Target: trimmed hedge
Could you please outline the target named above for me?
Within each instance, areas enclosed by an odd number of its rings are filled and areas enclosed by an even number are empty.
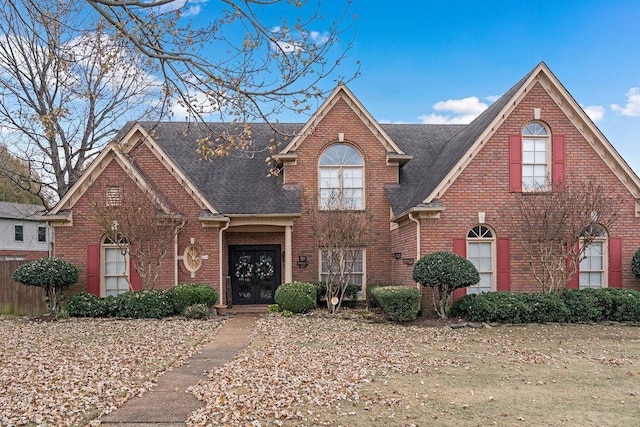
[[[116,297],[116,314],[119,317],[134,318],[160,318],[169,316],[174,314],[174,306],[167,292],[160,290],[142,290],[135,292],[128,292],[120,294]]]
[[[275,301],[283,311],[289,311],[293,313],[303,313],[312,310],[316,307],[317,293],[316,287],[313,283],[299,282],[293,282],[280,285],[276,290],[275,295]]]
[[[202,284],[198,284],[182,283],[168,290],[167,292],[172,302],[174,308],[174,312],[178,314],[183,314],[185,309],[188,307],[199,304],[204,304],[209,308],[213,307],[218,300],[218,295],[217,291],[209,286]]]
[[[465,296],[454,303],[451,309],[452,315],[476,322],[523,323],[538,322],[594,322],[603,320],[640,322],[640,292],[633,290],[602,288],[604,289],[564,290],[558,293],[524,293],[496,292]]]
[[[380,286],[371,290],[371,294],[376,303],[382,310],[389,320],[400,323],[415,320],[420,309],[421,292],[415,287],[397,286]]]

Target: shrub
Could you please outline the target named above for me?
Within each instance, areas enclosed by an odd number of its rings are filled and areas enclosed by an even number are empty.
[[[312,284],[316,287],[317,297],[317,303],[319,306],[321,301],[326,299],[327,288],[327,284],[323,282],[313,282]],[[361,285],[348,284],[346,287],[344,297],[354,299],[361,290]],[[337,287],[335,290],[338,291]],[[333,296],[338,296],[337,294]]]
[[[569,312],[567,319],[568,322],[596,322],[603,319],[603,310],[601,306],[597,305],[597,299],[592,290],[586,290],[566,289],[559,293],[559,295]]]
[[[521,323],[526,323],[529,318],[529,307],[526,301],[526,295],[522,294],[507,292],[491,292],[478,295],[473,299],[473,303],[469,305],[468,313],[464,317],[468,320],[478,322],[491,322],[512,323],[516,324]]]
[[[367,284],[366,290],[366,294],[367,306],[371,309],[379,308],[380,306],[375,297],[373,293],[373,290],[378,287],[390,286],[392,285],[378,284]]]
[[[421,293],[416,287],[394,286],[385,286],[383,287],[376,287],[372,290],[372,294],[379,305],[382,309],[388,319],[394,322],[405,322],[415,320],[420,309],[420,303]]]
[[[449,314],[454,317],[459,317],[468,319],[469,312],[471,307],[475,302],[475,298],[479,295],[477,294],[468,294],[456,300],[449,310]]]
[[[611,306],[610,313],[607,319],[617,321],[631,321],[633,322],[640,321],[640,293],[632,290],[606,288],[604,289],[599,289],[599,294],[608,294],[611,298]]]
[[[267,306],[267,313],[271,314],[276,313],[281,311],[280,306],[277,304],[271,304]]]
[[[174,307],[168,293],[160,290],[144,290],[135,292],[129,292],[121,294],[116,297],[116,315],[119,317],[136,318],[162,318],[174,314]]]
[[[458,255],[448,252],[434,252],[420,259],[414,267],[412,276],[413,280],[424,286],[429,286],[438,290],[438,305],[434,307],[441,318],[446,319],[447,315],[446,309],[448,300],[455,289],[463,287],[467,287],[478,283],[480,279],[478,271],[470,261]]]
[[[63,293],[64,289],[77,282],[78,276],[78,271],[76,267],[69,263],[63,260],[51,258],[44,258],[26,263],[17,268],[12,277],[14,281],[27,285],[41,287],[45,289],[45,302],[50,313],[57,314],[60,309],[60,304],[63,299]]]
[[[66,309],[69,315],[73,317],[101,317],[105,315],[104,310],[104,305],[102,299],[99,298],[90,293],[82,292],[71,297],[66,305]]]
[[[533,293],[531,294],[523,294],[525,302],[529,307],[529,316],[527,320],[529,322],[536,322],[540,323],[549,322],[566,322],[571,312],[558,293]]]
[[[182,314],[186,317],[190,319],[207,319],[210,315],[210,306],[203,304],[195,304],[185,308]]]
[[[203,304],[210,308],[214,306],[218,299],[218,295],[217,291],[209,286],[201,284],[190,284],[184,283],[176,286],[167,291],[174,307],[174,312],[179,314],[183,313],[186,308],[198,304]]]
[[[632,271],[635,276],[635,277],[640,279],[640,248],[638,248],[638,249],[632,258],[631,267]]]
[[[275,301],[283,311],[289,311],[293,313],[302,313],[307,312],[315,308],[316,305],[317,295],[316,287],[311,283],[299,282],[281,284],[276,290],[275,295]]]

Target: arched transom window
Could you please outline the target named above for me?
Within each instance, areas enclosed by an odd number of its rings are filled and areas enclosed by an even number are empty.
[[[480,276],[480,280],[478,284],[467,288],[467,294],[478,294],[495,290],[495,240],[493,232],[487,226],[479,225],[474,227],[468,232],[467,239],[467,259],[472,262],[478,271]]]
[[[523,129],[522,138],[522,170],[523,190],[534,191],[547,190],[549,180],[550,148],[550,134],[544,125],[538,122],[531,122]]]
[[[362,156],[353,146],[341,143],[332,145],[324,151],[320,158],[319,165],[319,194],[320,198],[319,205],[320,209],[354,209],[359,210],[364,208],[363,189],[364,164]]]

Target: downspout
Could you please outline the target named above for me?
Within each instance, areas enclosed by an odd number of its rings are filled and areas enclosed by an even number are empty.
[[[421,227],[420,220],[415,218],[414,219],[413,212],[410,212],[408,216],[409,220],[410,220],[416,223],[417,228],[416,233],[416,261],[418,261],[421,257]],[[419,283],[416,284],[416,285],[419,291],[421,289]]]
[[[226,291],[225,287],[226,283],[223,276],[223,234],[230,226],[230,220],[228,220],[225,226],[221,227],[219,231],[219,276],[220,296],[219,305],[225,307],[227,306]]]

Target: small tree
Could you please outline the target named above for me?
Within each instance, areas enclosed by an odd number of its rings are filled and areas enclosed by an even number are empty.
[[[622,205],[621,198],[613,194],[608,187],[593,179],[584,181],[574,178],[565,182],[548,183],[549,191],[519,193],[515,195],[517,208],[514,216],[521,220],[513,222],[520,225],[520,233],[524,251],[528,257],[533,277],[538,283],[542,292],[553,292],[565,285],[577,271],[580,263],[585,257],[585,250],[596,240],[602,238],[607,229],[616,221]]]
[[[447,303],[451,295],[455,289],[469,286],[477,284],[480,279],[479,273],[474,265],[468,260],[455,254],[448,252],[441,251],[429,254],[420,259],[414,267],[412,276],[413,280],[424,286],[438,289],[438,301],[434,293],[433,301],[435,310],[443,320],[447,318]]]
[[[24,264],[17,268],[12,277],[14,281],[27,285],[41,287],[45,290],[45,302],[50,313],[56,315],[59,311],[64,289],[77,282],[78,276],[78,271],[76,267],[65,261],[58,259],[48,258],[44,258]]]
[[[322,209],[308,208],[308,214],[310,219],[314,237],[322,251],[326,265],[326,274],[322,281],[326,284],[326,300],[327,308],[331,311],[338,310],[341,306],[348,286],[351,282],[356,265],[362,262],[361,256],[363,248],[369,245],[371,238],[370,217],[363,211],[350,208],[349,200],[342,200],[338,191],[322,199]],[[333,297],[338,297],[338,303],[334,306],[331,301]]]

